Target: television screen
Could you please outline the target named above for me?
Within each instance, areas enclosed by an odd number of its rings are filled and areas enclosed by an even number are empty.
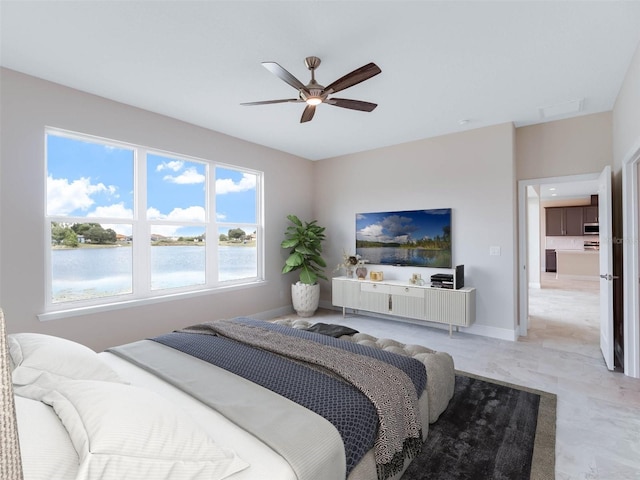
[[[356,214],[356,252],[369,263],[373,264],[443,268],[452,268],[451,219],[451,209],[439,209],[367,213]]]

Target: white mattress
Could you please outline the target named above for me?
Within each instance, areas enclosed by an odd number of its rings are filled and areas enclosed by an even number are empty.
[[[280,480],[296,480],[296,476],[286,460],[261,441],[251,434],[240,428],[226,418],[197,400],[148,372],[108,352],[99,353],[100,358],[118,373],[125,380],[134,385],[152,390],[178,405],[196,421],[219,445],[231,448],[243,459],[249,463],[250,467],[231,476],[232,480],[263,480],[267,478],[272,478]]]

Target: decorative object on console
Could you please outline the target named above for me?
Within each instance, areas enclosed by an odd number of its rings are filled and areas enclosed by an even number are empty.
[[[358,266],[356,269],[356,275],[358,279],[365,279],[367,275],[367,269],[363,264],[362,266]]]
[[[363,213],[356,214],[356,253],[365,256],[372,264],[442,268],[452,268],[451,217],[452,209],[448,208],[438,209],[406,211]]]
[[[342,263],[338,264],[334,272],[337,272],[344,268],[346,278],[353,278],[354,272],[355,270],[358,276],[357,272],[358,268],[362,268],[367,261],[363,259],[359,254],[351,255],[343,251],[343,259]],[[362,278],[366,278],[366,267],[364,270],[364,274]]]
[[[316,282],[318,278],[328,279],[323,272],[326,263],[322,256],[322,242],[325,238],[325,228],[318,226],[316,221],[303,223],[297,216],[291,214],[286,216],[293,225],[288,226],[285,232],[285,238],[281,243],[281,248],[290,249],[289,255],[282,270],[282,274],[301,269],[298,282],[292,284],[292,300],[293,306],[299,316],[307,317],[313,315],[318,308],[320,293],[320,285]]]
[[[369,273],[370,277],[370,280],[375,281],[383,281],[384,277],[384,275],[382,271],[373,271]]]

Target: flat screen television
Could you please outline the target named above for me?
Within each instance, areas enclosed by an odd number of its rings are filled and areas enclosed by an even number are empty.
[[[370,264],[442,268],[452,268],[451,217],[452,210],[449,208],[439,209],[361,213],[356,214],[356,252]]]

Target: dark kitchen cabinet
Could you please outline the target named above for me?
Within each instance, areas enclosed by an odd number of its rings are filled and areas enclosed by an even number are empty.
[[[598,223],[598,206],[588,206],[583,208],[583,219],[584,223]]]
[[[583,236],[583,207],[578,207],[549,207],[545,209],[546,221],[546,236]]]
[[[551,249],[547,249],[546,251],[545,249],[545,271],[548,272],[556,272],[557,268],[556,251]]]
[[[545,209],[546,219],[546,236],[560,236],[564,235],[564,209],[561,207],[551,207]]]
[[[583,207],[565,207],[565,221],[566,219],[565,235],[570,236],[583,236]]]

